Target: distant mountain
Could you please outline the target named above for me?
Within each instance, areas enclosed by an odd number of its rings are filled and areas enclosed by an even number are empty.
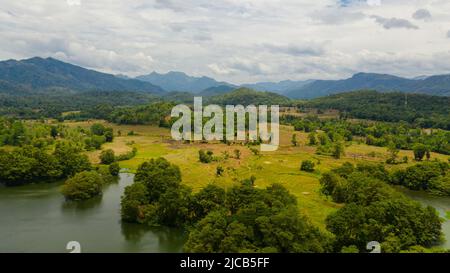
[[[152,72],[151,74],[136,77],[136,79],[154,84],[160,86],[168,91],[176,91],[185,92],[198,93],[202,91],[211,87],[215,87],[223,85],[233,86],[234,85],[224,82],[219,82],[211,78],[203,76],[204,77],[193,77],[186,74],[182,72],[176,72],[172,71],[165,74],[161,74],[156,72]]]
[[[285,94],[292,90],[300,88],[308,84],[313,82],[314,80],[297,81],[285,80],[284,81],[276,82],[260,82],[252,84],[244,84],[241,86],[253,89],[259,91],[264,91],[276,93],[281,94]]]
[[[15,60],[9,60],[0,62],[0,80],[3,84],[0,84],[0,92],[10,92],[13,90],[18,93],[29,92],[52,89],[66,89],[76,91],[88,91],[92,90],[103,91],[137,91],[148,92],[161,95],[164,91],[161,87],[148,83],[132,79],[122,79],[113,75],[99,72],[87,69],[51,58],[43,58],[35,57],[33,58],[19,61]]]
[[[235,87],[227,85],[219,85],[221,86],[216,86],[208,88],[199,93],[200,96],[204,96],[206,97],[220,95],[228,93],[236,89]]]
[[[383,92],[397,91],[401,92],[418,93],[423,93],[431,95],[450,96],[450,75],[444,75],[425,77],[421,79],[408,79],[385,74],[365,73],[359,73],[348,79],[340,80],[318,80],[305,85],[303,87],[289,91],[285,95],[291,98],[315,98],[344,92],[368,89]]]

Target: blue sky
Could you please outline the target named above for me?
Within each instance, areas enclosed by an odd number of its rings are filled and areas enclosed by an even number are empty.
[[[50,56],[76,64],[110,73],[120,73],[134,76],[152,72],[183,71],[192,75],[204,75],[235,83],[263,81],[318,79],[335,79],[348,77],[357,72],[389,73],[409,77],[424,75],[450,73],[450,0],[369,0],[365,1],[333,0],[153,0],[108,1],[66,0],[53,1],[49,0],[17,1],[0,0],[0,59],[20,59],[35,56]]]

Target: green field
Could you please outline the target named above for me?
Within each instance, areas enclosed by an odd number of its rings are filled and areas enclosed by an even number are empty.
[[[230,145],[219,143],[193,143],[187,144],[171,141],[170,130],[152,126],[132,125],[121,125],[107,124],[114,128],[115,138],[113,142],[103,145],[103,149],[112,149],[117,154],[127,153],[135,146],[138,150],[137,156],[130,160],[120,162],[121,167],[130,172],[134,172],[140,164],[152,158],[162,157],[179,166],[182,172],[183,183],[192,187],[194,191],[198,191],[209,183],[213,183],[226,188],[253,174],[256,178],[256,187],[265,187],[273,183],[280,183],[293,193],[298,199],[300,210],[310,218],[312,222],[320,227],[324,228],[326,216],[341,206],[319,194],[319,178],[321,174],[348,161],[353,163],[370,161],[375,162],[384,162],[388,157],[387,148],[364,145],[356,142],[347,145],[344,156],[338,160],[329,156],[315,155],[315,147],[307,146],[307,134],[302,132],[296,132],[289,126],[280,126],[280,146],[277,152],[266,152],[254,156],[248,147],[238,143]],[[199,149],[212,150],[216,156],[221,156],[226,152],[230,155],[228,159],[206,164],[199,162],[198,153]],[[311,160],[316,163],[315,173],[300,172],[300,162],[307,159]],[[393,166],[387,168],[401,168],[414,164],[412,151],[401,151],[399,156],[408,156],[411,163]],[[65,123],[70,126],[89,127],[98,120],[88,122]],[[93,163],[99,163],[98,157],[101,151],[88,152],[88,155]],[[216,166],[221,166],[226,170],[220,178],[216,176]],[[296,133],[299,146],[293,147],[291,143],[291,135]],[[242,152],[240,159],[234,159],[234,149],[238,149]],[[432,157],[447,161],[447,156],[433,153]],[[130,136],[126,135],[132,130],[136,135]]]

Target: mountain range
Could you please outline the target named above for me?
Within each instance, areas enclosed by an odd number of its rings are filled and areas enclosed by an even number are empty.
[[[135,79],[123,79],[110,74],[103,73],[87,69],[51,58],[43,58],[35,57],[33,58],[19,61],[15,60],[9,60],[0,62],[0,92],[5,92],[19,95],[37,91],[43,91],[51,89],[65,89],[73,91],[88,91],[92,90],[103,91],[135,91],[148,92],[156,94],[161,94],[165,91],[160,87],[147,82],[140,81]]]
[[[341,80],[316,80],[297,89],[286,92],[285,95],[291,98],[302,98],[306,99],[320,97],[345,92],[361,90],[373,90],[382,92],[395,91],[411,93],[422,93],[431,95],[450,96],[450,75],[441,75],[425,77],[421,77],[413,79],[409,79],[385,74],[365,73],[358,73],[347,79]]]
[[[450,96],[450,75],[422,76],[411,79],[385,74],[365,73],[358,73],[347,79],[337,80],[320,80],[265,82],[237,85],[220,81],[207,77],[194,77],[181,72],[174,71],[163,74],[155,72],[134,78],[130,78],[124,75],[115,75],[104,73],[63,62],[53,58],[45,58],[36,57],[20,61],[10,60],[0,62],[0,93],[15,95],[24,95],[49,90],[67,90],[71,92],[88,91],[136,91],[149,93],[157,95],[164,95],[170,92],[185,92],[207,96],[214,96],[228,93],[240,87],[250,88],[255,90],[275,93],[296,99],[307,99],[331,95],[344,92],[360,90],[374,90],[382,92],[395,91],[413,93],[422,93],[431,95]]]
[[[176,72],[172,71],[165,74],[161,74],[156,72],[152,72],[151,74],[139,76],[135,78],[142,81],[151,83],[161,87],[167,91],[188,92],[195,93],[199,93],[204,90],[212,87],[223,86],[238,87],[231,84],[224,82],[219,82],[211,78],[203,76],[204,77],[195,77],[189,76],[182,72]]]

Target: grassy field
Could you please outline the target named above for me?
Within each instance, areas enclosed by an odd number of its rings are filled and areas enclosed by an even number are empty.
[[[187,144],[171,141],[170,130],[151,126],[131,126],[106,124],[114,128],[115,136],[114,142],[105,144],[102,149],[112,149],[117,154],[127,153],[135,146],[138,150],[137,156],[130,160],[120,162],[121,167],[126,169],[130,172],[134,172],[140,164],[152,158],[162,157],[179,166],[182,172],[183,183],[192,187],[195,192],[210,183],[216,184],[226,188],[252,175],[256,177],[256,186],[263,188],[273,183],[281,183],[297,197],[301,211],[308,216],[313,223],[323,228],[325,219],[328,214],[337,209],[339,205],[328,200],[319,193],[319,178],[321,174],[348,161],[354,163],[366,161],[383,162],[388,158],[388,153],[386,148],[370,146],[364,144],[352,143],[346,147],[344,157],[338,160],[328,156],[316,155],[314,147],[307,146],[307,134],[302,132],[296,132],[289,126],[280,126],[280,146],[278,151],[262,153],[258,155],[253,155],[249,148],[240,144],[227,145],[220,143],[193,143]],[[213,150],[215,156],[224,157],[226,152],[231,157],[208,164],[199,163],[198,154],[199,149]],[[316,171],[311,173],[300,171],[301,160],[311,160],[316,163]],[[395,166],[390,168],[399,168],[414,164],[412,161],[413,155],[412,151],[401,151],[399,157],[408,156],[410,163]],[[87,153],[93,163],[98,163],[100,151]],[[70,126],[90,127],[93,122],[65,123]],[[221,166],[226,170],[220,178],[216,176],[216,166]],[[298,146],[294,148],[291,143],[291,138],[293,133],[297,134]],[[447,156],[432,153],[432,157],[447,161]],[[242,152],[240,159],[234,158],[234,149],[238,149]],[[127,135],[131,131],[135,132],[133,136]]]

